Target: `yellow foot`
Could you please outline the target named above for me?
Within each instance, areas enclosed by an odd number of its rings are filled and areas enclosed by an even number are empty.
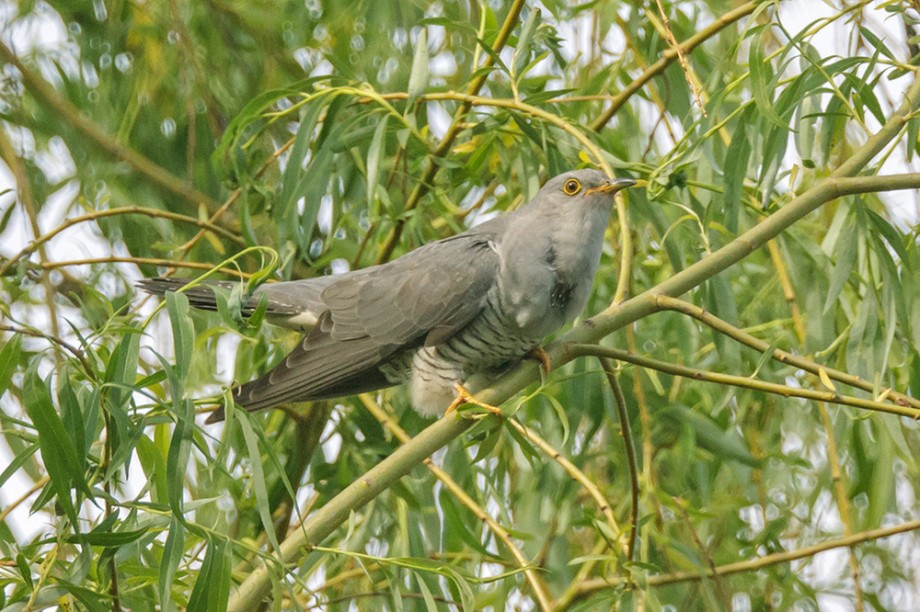
[[[457,395],[445,412],[446,415],[457,409],[461,404],[470,404],[475,405],[488,411],[497,416],[501,416],[501,408],[477,400],[466,388],[459,384],[455,384],[454,387],[457,393]]]
[[[537,347],[531,350],[523,357],[536,360],[540,363],[541,378],[545,381],[551,370],[551,358],[547,351],[546,351],[540,347]]]

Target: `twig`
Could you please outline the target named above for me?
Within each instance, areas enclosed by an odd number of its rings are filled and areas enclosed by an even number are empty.
[[[16,334],[21,334],[46,340],[55,345],[62,347],[72,354],[80,363],[88,378],[95,379],[95,373],[82,350],[56,336],[52,333],[48,334],[32,328],[17,327],[0,323],[0,330],[10,332]]]
[[[94,211],[90,213],[67,219],[48,232],[36,238],[16,254],[7,260],[0,268],[0,276],[5,275],[9,269],[21,259],[32,253],[44,244],[65,230],[81,223],[92,221],[108,217],[126,215],[140,215],[158,218],[162,218],[196,225],[202,228],[202,232],[211,231],[241,246],[245,246],[245,242],[238,236],[229,231],[207,221],[203,221],[198,218],[167,211],[136,206],[128,206],[118,208]]]
[[[656,300],[659,307],[688,315],[715,330],[757,351],[764,352],[771,348],[768,343],[755,337],[696,306],[680,299],[666,296],[658,296]],[[871,393],[876,393],[877,389],[874,385],[852,374],[820,365],[808,358],[796,356],[786,351],[777,348],[772,351],[772,359],[819,376],[822,370],[831,379]],[[884,393],[887,398],[903,406],[910,406],[920,410],[920,400],[887,388]]]
[[[610,107],[599,116],[591,125],[591,130],[600,131],[620,109],[630,97],[640,90],[648,81],[662,73],[678,56],[677,51],[673,47],[664,50],[660,59],[637,77],[631,80],[622,91],[613,97]],[[711,24],[675,48],[688,55],[695,48],[728,26],[753,12],[762,1],[756,0],[741,6],[717,19]]]
[[[242,186],[234,190],[221,206],[214,211],[209,218],[207,223],[212,224],[224,214],[239,198],[243,192]],[[269,156],[255,174],[256,178],[260,177],[278,158],[292,146],[295,141],[295,137],[292,137]],[[183,255],[187,254],[205,235],[205,231],[203,227],[198,233],[178,248],[178,252]]]
[[[173,267],[203,270],[211,270],[245,279],[251,278],[254,274],[243,272],[234,268],[221,268],[215,269],[212,264],[196,262],[185,262],[168,259],[156,258],[121,256],[110,256],[53,262],[45,262],[39,265],[44,270],[73,266],[112,263],[128,263],[138,265],[152,265],[160,267]]]
[[[613,514],[611,505],[595,483],[590,480],[585,473],[560,452],[554,448],[544,439],[531,429],[514,419],[508,419],[508,423],[564,469],[573,479],[581,485],[597,504],[599,509],[604,516],[609,527],[615,535],[616,539],[620,540],[623,532]],[[628,559],[628,548],[624,551],[618,551],[618,553],[626,553]]]
[[[692,92],[702,115],[707,116],[699,87],[694,80],[695,75],[686,58],[686,54],[682,48],[678,43],[671,28],[670,22],[661,0],[656,0],[656,4],[662,19],[662,29],[665,37],[670,47],[677,56],[681,69]]]
[[[622,350],[589,344],[575,344],[568,347],[575,356],[604,356],[677,376],[771,393],[787,397],[794,397],[850,406],[912,418],[920,420],[920,410],[888,403],[843,395],[834,392],[791,387],[741,376],[711,372],[656,360]]]
[[[630,509],[630,526],[627,550],[627,557],[628,561],[634,561],[635,546],[638,530],[638,519],[640,490],[635,448],[633,442],[626,401],[619,383],[616,370],[610,360],[604,357],[598,358],[612,392],[617,410],[627,459],[627,464],[630,481],[631,502]]]
[[[643,583],[650,587],[655,587],[687,582],[695,582],[711,577],[715,574],[726,576],[739,573],[756,571],[764,568],[814,556],[819,553],[888,537],[920,529],[920,519],[889,527],[864,531],[851,536],[834,539],[818,544],[794,550],[775,553],[752,559],[718,566],[702,572],[686,571],[648,576]],[[578,586],[578,597],[584,597],[598,591],[619,588],[628,581],[625,577],[612,576],[600,579],[588,579]]]

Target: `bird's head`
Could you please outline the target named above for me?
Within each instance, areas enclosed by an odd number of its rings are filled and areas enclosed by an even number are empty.
[[[531,206],[537,206],[541,211],[541,217],[556,219],[561,223],[567,224],[571,222],[582,223],[585,219],[605,225],[614,203],[614,194],[621,190],[637,184],[635,180],[626,178],[609,179],[602,171],[591,169],[582,169],[563,173],[552,178],[546,182],[532,201]]]
[[[636,184],[635,180],[627,178],[620,178],[610,179],[602,171],[591,169],[583,169],[566,172],[549,179],[540,190],[540,195],[562,205],[566,203],[611,205],[613,201],[612,196],[617,192]]]

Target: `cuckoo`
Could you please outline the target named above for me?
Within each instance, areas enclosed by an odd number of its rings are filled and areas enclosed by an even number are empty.
[[[617,192],[636,183],[628,178],[610,179],[597,169],[569,171],[548,180],[530,202],[451,237],[428,243],[390,262],[342,274],[261,285],[243,304],[244,315],[265,300],[267,320],[305,332],[296,347],[267,373],[232,390],[233,401],[251,412],[285,403],[349,396],[407,382],[413,408],[423,415],[439,415],[454,404],[466,381],[475,375],[497,373],[539,347],[545,337],[573,320],[586,305],[600,258],[606,228]],[[181,289],[195,308],[216,309],[215,294],[207,284],[186,287],[182,279],[153,278],[141,281],[141,287],[154,295]],[[224,419],[224,407],[219,408],[208,418],[208,423]]]

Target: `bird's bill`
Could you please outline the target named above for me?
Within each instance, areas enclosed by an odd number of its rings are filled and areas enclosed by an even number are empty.
[[[589,195],[593,193],[605,193],[614,194],[623,189],[636,185],[637,181],[627,178],[618,178],[610,181],[603,185],[591,188],[585,191],[585,195]]]

